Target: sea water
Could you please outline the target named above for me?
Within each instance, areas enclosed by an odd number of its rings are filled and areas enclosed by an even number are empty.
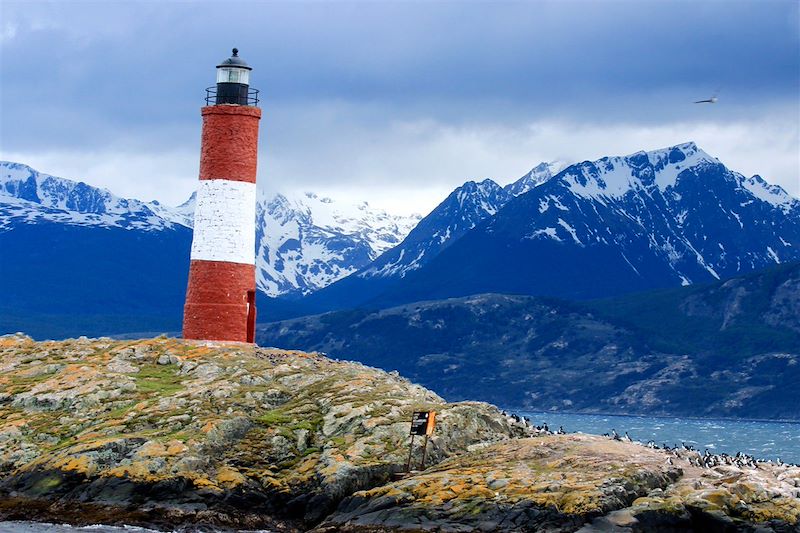
[[[642,416],[575,414],[565,413],[516,411],[517,415],[529,417],[532,424],[539,425],[546,423],[553,432],[561,426],[568,432],[580,432],[601,435],[616,430],[621,436],[627,431],[632,440],[644,443],[653,440],[659,446],[666,444],[671,446],[685,444],[690,445],[702,452],[707,449],[712,453],[734,454],[740,451],[760,459],[775,460],[779,458],[785,462],[800,464],[800,422],[790,422],[712,419],[674,418]]]

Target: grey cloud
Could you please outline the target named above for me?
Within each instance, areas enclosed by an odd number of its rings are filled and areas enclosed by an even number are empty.
[[[263,179],[285,186],[373,188],[375,195],[404,186],[443,189],[473,176],[509,178],[544,159],[566,156],[585,159],[646,148],[641,132],[658,131],[652,142],[678,143],[710,128],[738,147],[719,146],[718,155],[749,154],[735,160],[792,188],[800,173],[796,162],[800,80],[800,5],[793,0],[756,1],[462,2],[456,3],[368,2],[168,2],[48,3],[3,1],[3,18],[15,31],[2,31],[0,146],[4,153],[28,154],[128,154],[137,169],[148,153],[156,160],[170,153],[193,153],[198,145],[203,89],[213,82],[214,66],[235,45],[255,68],[252,83],[262,91],[264,109],[262,155]],[[619,143],[594,134],[561,136],[566,127],[590,132],[617,132]],[[690,102],[709,95],[720,87],[720,102],[714,106],[696,106]],[[553,143],[534,132],[545,124],[559,124]],[[750,124],[758,151],[747,149],[741,124]],[[194,177],[187,161],[169,172]],[[136,180],[125,168],[119,168],[119,180]],[[80,173],[80,155],[74,155],[70,169]],[[86,163],[87,176],[98,170]]]

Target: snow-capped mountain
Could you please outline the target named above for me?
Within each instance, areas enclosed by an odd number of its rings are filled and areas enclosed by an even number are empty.
[[[490,179],[479,181],[469,181],[457,188],[429,214],[420,221],[403,241],[354,274],[344,278],[324,288],[305,302],[312,309],[340,308],[367,302],[410,273],[421,268],[435,258],[445,249],[481,223],[497,214],[514,195],[526,192],[546,182],[558,168],[563,168],[563,163],[553,162],[539,164],[519,179],[503,187]]]
[[[177,207],[167,207],[156,201],[148,202],[118,197],[107,190],[94,187],[82,182],[77,182],[41,173],[24,164],[0,161],[0,231],[7,231],[21,223],[54,222],[82,226],[104,226],[149,231],[158,231],[180,225],[191,228],[194,206],[193,199]]]
[[[747,177],[732,171],[691,142],[663,149],[575,164],[548,178],[529,180],[535,186],[505,202],[501,208],[417,268],[407,268],[389,284],[384,279],[358,285],[358,294],[367,295],[360,302],[342,298],[345,287],[352,296],[354,279],[367,273],[399,272],[385,257],[398,258],[396,248],[363,270],[313,295],[315,299],[335,309],[369,301],[377,306],[486,292],[513,293],[578,298],[604,297],[638,290],[706,282],[755,270],[780,262],[800,260],[800,202],[777,186],[769,184],[759,176]],[[429,230],[427,246],[438,247],[438,240]],[[425,249],[425,243],[416,243],[414,248]],[[423,227],[424,220],[408,239]]]
[[[18,163],[0,162],[0,332],[24,331],[40,338],[55,338],[80,334],[97,335],[136,331],[174,331],[180,329],[183,301],[185,295],[192,230],[189,226],[193,213],[193,201],[174,209],[157,203],[121,198],[103,189],[41,173]]]
[[[637,261],[646,269],[646,254],[669,269],[668,277],[684,285],[717,279],[800,258],[800,202],[778,186],[770,185],[759,176],[746,177],[730,170],[692,142],[668,148],[574,165],[559,175],[555,184],[537,197],[539,216],[524,238],[569,241],[582,248],[597,243],[616,245],[633,273],[645,275],[637,270]],[[562,200],[572,201],[574,207],[591,206],[593,215],[576,216]],[[624,238],[612,229],[625,218],[628,222]],[[641,238],[646,238],[646,251],[642,246]],[[566,209],[571,215],[561,214]]]
[[[355,205],[346,205],[308,192],[301,196],[289,197],[282,194],[260,196],[257,206],[257,281],[260,290],[271,296],[295,293],[308,294],[356,271],[402,241],[420,219],[418,215],[396,216],[371,207],[365,202]]]
[[[358,273],[359,277],[402,277],[409,271],[420,268],[447,246],[488,217],[495,215],[504,204],[511,198],[510,194],[491,179],[486,179],[480,182],[469,181],[455,190],[411,231],[401,245],[394,247]]]
[[[511,199],[544,183],[566,165],[560,162],[543,162],[517,180],[503,187],[490,179],[485,179],[479,182],[469,181],[456,189],[412,230],[400,246],[395,247],[361,270],[357,275],[364,278],[377,277],[403,277],[409,272],[420,268],[438,255],[441,251],[478,225],[482,221],[493,216]]]
[[[566,162],[558,161],[551,162],[543,162],[533,168],[529,173],[517,180],[505,186],[504,189],[513,197],[518,196],[544,183],[557,174],[567,166]]]
[[[419,216],[394,216],[363,203],[351,206],[309,193],[294,196],[261,193],[258,200],[256,225],[257,237],[257,283],[260,290],[270,296],[292,293],[304,294],[320,288],[357,270],[400,242],[419,220]],[[48,222],[73,226],[113,227],[150,233],[192,227],[194,208],[194,195],[179,207],[168,207],[155,201],[150,202],[121,198],[104,189],[41,173],[23,164],[0,161],[0,232],[9,231],[20,225]]]
[[[566,298],[595,298],[660,287],[702,283],[755,270],[777,263],[800,260],[800,201],[758,176],[746,177],[729,169],[691,142],[663,149],[573,164],[558,172],[558,164],[543,164],[504,188],[490,180],[463,184],[417,225],[418,217],[395,217],[365,204],[350,206],[313,195],[260,194],[257,209],[257,272],[259,288],[269,296],[290,296],[293,314],[367,304],[377,306],[486,292],[544,295]],[[6,311],[14,319],[23,308],[52,311],[54,307],[101,314],[107,323],[111,312],[148,314],[158,324],[179,324],[191,238],[193,199],[176,208],[119,197],[101,189],[39,173],[21,164],[0,162],[0,324]],[[139,318],[125,324],[143,324]]]

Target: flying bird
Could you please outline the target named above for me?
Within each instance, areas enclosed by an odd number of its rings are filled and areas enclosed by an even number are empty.
[[[718,98],[719,88],[710,98],[697,101],[693,102],[696,104],[703,103],[708,103],[713,104],[717,102]]]
[[[718,98],[716,96],[712,96],[711,98],[693,102],[696,104],[703,103],[709,103],[713,104],[717,102]]]

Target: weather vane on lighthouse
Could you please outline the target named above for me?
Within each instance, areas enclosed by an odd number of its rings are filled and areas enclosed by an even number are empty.
[[[232,341],[253,343],[255,330],[255,225],[258,130],[261,111],[258,107],[258,91],[249,87],[251,67],[238,56],[238,50],[234,47],[232,55],[217,66],[217,85],[207,89],[206,105],[201,111],[203,119],[199,181],[197,192],[189,277],[184,312],[183,337],[189,339]]]

